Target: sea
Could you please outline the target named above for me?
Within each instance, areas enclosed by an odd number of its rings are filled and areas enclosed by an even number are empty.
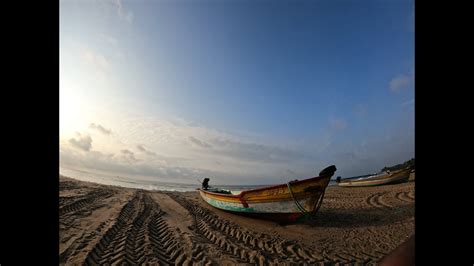
[[[64,176],[83,181],[115,186],[148,190],[163,191],[172,191],[181,192],[194,191],[201,186],[197,182],[193,184],[179,183],[166,182],[150,180],[134,179],[101,173],[75,169],[70,168],[60,167],[60,174]],[[253,189],[268,186],[273,184],[266,185],[218,185],[219,188],[234,191],[239,191]],[[333,186],[337,184],[335,180],[331,180],[328,186]]]

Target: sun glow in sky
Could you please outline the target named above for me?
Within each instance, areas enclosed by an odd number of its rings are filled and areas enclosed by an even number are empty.
[[[347,177],[375,172],[386,166],[400,163],[414,157],[414,52],[413,1],[357,1],[347,0],[325,1],[204,1],[132,1],[110,0],[87,1],[61,0],[60,5],[60,151],[61,167],[104,172],[131,178],[188,183],[195,183],[196,178],[211,177],[214,183],[237,184],[268,184],[314,176],[324,167],[335,163],[338,169],[336,175]]]
[[[70,89],[62,88],[60,91],[60,133],[62,138],[69,136],[71,136],[73,132],[79,128],[83,127],[86,122],[81,114],[81,101],[78,97],[74,95],[74,89]]]

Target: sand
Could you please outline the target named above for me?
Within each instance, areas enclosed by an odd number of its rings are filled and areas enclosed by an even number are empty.
[[[201,200],[197,192],[157,192],[99,185],[60,176],[60,246],[59,253],[61,265],[136,264],[161,265],[165,264],[190,265],[233,265],[237,264],[266,265],[351,265],[374,264],[414,234],[414,174],[407,183],[374,187],[352,188],[328,187],[321,208],[313,220],[289,225],[282,225],[275,222],[240,216],[213,208]]]

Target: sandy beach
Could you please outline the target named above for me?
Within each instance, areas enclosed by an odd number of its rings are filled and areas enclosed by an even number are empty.
[[[414,234],[414,173],[408,183],[375,187],[345,188],[334,186],[328,187],[320,210],[313,220],[295,224],[283,225],[270,221],[241,216],[216,209],[206,204],[196,192],[160,192],[108,186],[84,182],[60,176],[60,199],[59,256],[61,265],[131,264],[224,265],[246,264],[259,265],[330,265],[334,264],[351,265],[374,264]]]

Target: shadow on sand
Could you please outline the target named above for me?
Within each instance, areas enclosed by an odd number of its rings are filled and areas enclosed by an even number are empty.
[[[408,204],[398,205],[391,208],[377,208],[343,209],[327,209],[321,208],[315,216],[300,223],[313,227],[328,227],[349,228],[369,226],[377,226],[391,224],[409,219],[414,217],[414,203],[406,203]]]

